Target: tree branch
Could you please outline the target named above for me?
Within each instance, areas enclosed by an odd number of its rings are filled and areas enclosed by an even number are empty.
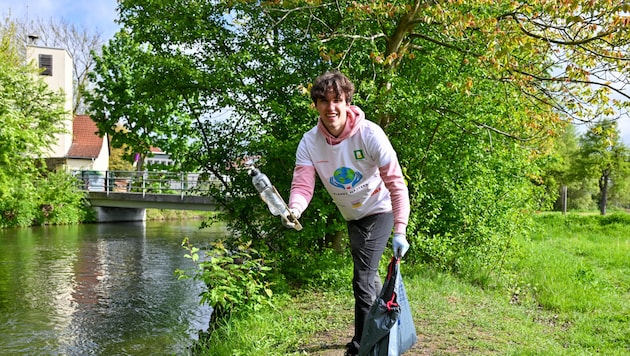
[[[423,34],[417,33],[411,33],[409,36],[412,38],[419,38],[427,41],[456,51],[462,53],[469,55],[472,55],[478,57],[482,55],[480,54],[474,53],[466,49],[460,48],[451,44],[441,41],[438,40]]]
[[[509,133],[488,125],[475,120],[471,120],[472,123],[478,127],[485,129],[509,138],[522,142],[527,142],[535,139],[534,137],[528,138],[519,137]],[[431,109],[445,117],[448,118],[448,114],[447,116],[446,113],[454,114],[463,118],[465,115],[451,109],[444,107],[433,107]],[[449,119],[455,125],[468,134],[472,134],[471,132],[460,125],[454,121]]]
[[[354,35],[346,34],[334,34],[327,38],[321,40],[322,44],[330,41],[335,38],[345,38],[355,40],[364,40],[373,41],[380,38],[384,38],[386,37],[383,33],[375,35],[369,36]]]
[[[562,77],[548,78],[540,76],[530,73],[516,69],[511,69],[515,72],[535,79],[541,81],[557,82],[561,83],[566,82],[583,84],[594,85],[605,87],[619,94],[628,99],[630,99],[630,94],[627,94],[624,92],[607,83],[602,83],[593,81],[585,80],[572,79],[568,77],[564,76]]]
[[[548,42],[554,44],[570,46],[586,44],[597,40],[601,40],[605,37],[615,33],[615,31],[611,30],[604,32],[598,34],[591,37],[585,38],[578,40],[572,39],[574,40],[566,41],[560,40],[536,34],[526,29],[525,30],[524,22],[520,19],[518,15],[520,15],[525,18],[531,23],[539,27],[546,28],[553,28],[552,26],[532,21],[523,14],[513,13],[510,17],[514,19],[517,23],[521,31],[528,36]],[[559,31],[566,31],[567,27],[556,27],[555,29]]]

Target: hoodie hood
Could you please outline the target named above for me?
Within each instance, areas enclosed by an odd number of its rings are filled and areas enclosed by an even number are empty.
[[[347,119],[343,130],[339,136],[335,137],[327,130],[322,121],[318,117],[318,125],[317,123],[318,130],[326,139],[327,143],[331,145],[335,145],[340,143],[345,139],[355,134],[360,126],[360,123],[365,119],[365,115],[363,111],[358,107],[353,105],[349,105],[347,112]]]

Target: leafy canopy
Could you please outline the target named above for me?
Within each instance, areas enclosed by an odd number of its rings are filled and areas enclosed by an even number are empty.
[[[120,139],[141,153],[154,144],[176,157],[183,169],[200,169],[223,179],[223,186],[214,193],[224,205],[224,217],[240,239],[252,238],[260,253],[282,253],[282,259],[274,259],[288,268],[320,253],[328,237],[344,231],[343,221],[320,187],[303,217],[306,227],[300,234],[285,230],[266,211],[240,166],[254,158],[285,196],[288,192],[296,147],[302,133],[316,124],[316,113],[310,108],[309,83],[326,69],[342,69],[355,83],[357,90],[354,102],[385,129],[396,148],[407,178],[412,200],[412,213],[408,233],[413,246],[408,259],[429,261],[445,268],[462,269],[473,263],[493,268],[511,245],[511,237],[524,232],[528,210],[537,208],[545,189],[534,184],[541,173],[535,162],[547,153],[551,140],[568,121],[592,121],[599,117],[628,117],[628,94],[619,88],[628,81],[628,3],[607,1],[453,1],[428,3],[417,1],[217,1],[211,2],[124,0],[119,3],[121,32],[106,46],[93,74],[98,86],[91,104],[100,129],[111,134],[120,121],[130,132]]]

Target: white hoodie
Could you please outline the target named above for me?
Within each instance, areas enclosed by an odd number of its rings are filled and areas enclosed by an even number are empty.
[[[408,192],[395,151],[381,127],[365,118],[363,111],[356,106],[349,106],[345,127],[339,137],[332,136],[320,120],[318,125],[304,134],[298,146],[289,202],[288,206],[303,212],[312,199],[315,183],[316,172],[343,216],[347,220],[356,220],[372,214],[394,211],[394,233],[405,233],[410,210]]]

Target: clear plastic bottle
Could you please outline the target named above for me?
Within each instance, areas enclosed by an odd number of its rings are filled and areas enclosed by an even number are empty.
[[[267,205],[273,216],[286,215],[287,211],[286,205],[281,197],[271,183],[269,179],[266,175],[255,168],[252,168],[249,173],[252,178],[252,182],[257,191],[260,193],[262,199]]]

